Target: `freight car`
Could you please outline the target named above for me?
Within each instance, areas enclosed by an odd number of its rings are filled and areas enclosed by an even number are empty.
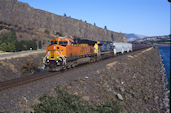
[[[132,44],[130,43],[114,42],[113,43],[114,48],[113,52],[114,50],[114,55],[121,53],[123,54],[125,52],[131,52],[132,50]]]
[[[146,48],[152,47],[152,44],[143,44],[133,43],[132,46],[132,50],[134,51]]]

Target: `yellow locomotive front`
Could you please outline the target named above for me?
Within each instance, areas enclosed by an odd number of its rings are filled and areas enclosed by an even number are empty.
[[[62,40],[61,38],[56,38],[56,40],[50,40],[50,44],[46,49],[46,55],[43,61],[45,65],[45,68],[48,70],[56,71],[61,69],[62,67],[59,66],[64,66],[66,63],[66,46],[67,46],[71,43],[70,40],[66,39]],[[57,69],[57,70],[53,70],[56,69]],[[58,69],[57,68],[58,66]]]

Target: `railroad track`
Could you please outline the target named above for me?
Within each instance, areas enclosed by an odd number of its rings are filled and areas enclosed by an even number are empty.
[[[56,75],[57,74],[61,73],[61,71],[57,71],[59,72],[46,72],[32,75],[23,77],[10,80],[2,82],[0,82],[0,91],[5,90],[9,88],[20,86],[25,84],[30,83],[34,81],[35,81],[45,78]],[[122,55],[127,55],[137,51],[140,51],[138,50],[128,53]],[[115,57],[119,57],[120,55],[119,56],[115,56]],[[114,57],[109,57],[112,58]],[[74,67],[77,68],[79,67]],[[63,70],[66,71],[68,70]],[[94,63],[96,63],[95,61]]]
[[[10,88],[18,86],[32,82],[40,79],[52,76],[60,72],[44,72],[46,73],[41,74],[43,73],[39,74],[37,74],[24,77],[10,80],[2,82],[0,82],[0,91]]]

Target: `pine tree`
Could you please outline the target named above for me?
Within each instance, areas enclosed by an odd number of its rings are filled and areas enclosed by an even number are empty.
[[[38,44],[39,45],[39,49],[42,49],[42,42],[40,40]]]
[[[104,26],[104,29],[107,30],[107,26]]]

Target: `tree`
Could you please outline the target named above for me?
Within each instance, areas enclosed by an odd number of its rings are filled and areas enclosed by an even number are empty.
[[[46,41],[47,40],[43,40],[43,43],[42,44],[44,45]]]
[[[104,26],[104,29],[107,30],[107,26]]]
[[[59,32],[54,33],[59,36],[63,36],[63,34]]]
[[[16,33],[13,31],[3,34],[0,35],[0,50],[9,52],[13,52],[16,51],[15,42],[16,44],[17,38]]]
[[[6,33],[0,35],[0,40],[1,38],[0,43],[0,44],[4,42],[13,42],[17,40],[17,37],[15,32],[13,31]]]
[[[36,44],[37,40],[35,39],[31,40],[27,40],[23,41],[25,40],[21,41],[18,41],[17,38],[15,31],[12,31],[7,33],[1,34],[0,35],[0,50],[8,52],[12,52],[26,50],[30,50],[30,48],[33,48],[34,50],[37,49],[37,42]]]
[[[15,44],[11,42],[8,42],[7,45],[7,50],[5,51],[10,52],[15,52],[16,51]]]
[[[22,44],[23,41],[20,42],[18,41],[15,43],[16,51],[22,51],[24,47],[23,46],[23,42]]]
[[[38,43],[39,49],[42,49],[42,42],[40,40]]]
[[[37,42],[36,44],[37,40],[35,39],[31,40],[29,42],[28,51],[30,48],[34,48],[32,49],[35,50],[37,49]]]
[[[44,29],[46,30],[44,31],[47,35],[48,34],[50,33],[48,29]]]
[[[64,15],[65,18],[67,16],[65,12]]]
[[[6,51],[7,49],[7,44],[6,43],[2,43],[0,46],[0,50],[2,51]]]
[[[13,43],[9,42],[7,43],[2,43],[0,46],[0,50],[8,52],[15,52],[16,50],[15,45]]]

